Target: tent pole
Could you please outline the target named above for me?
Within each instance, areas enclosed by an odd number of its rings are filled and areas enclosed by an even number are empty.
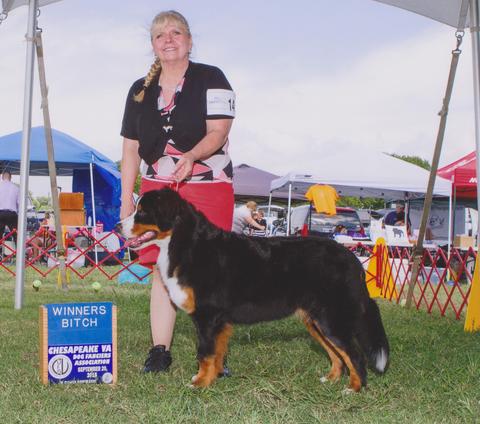
[[[449,198],[449,213],[448,234],[448,248],[447,255],[448,261],[450,258],[451,251],[452,245],[452,237],[454,234],[454,228],[456,204],[454,208],[453,203],[454,202],[456,202],[456,192],[453,197],[451,192]],[[453,191],[455,189],[452,184]]]
[[[41,30],[37,30],[36,35],[36,48],[39,76],[39,81],[41,90],[42,102],[41,106],[43,111],[45,137],[48,160],[48,165],[53,209],[55,218],[55,226],[57,250],[57,258],[59,266],[61,285],[62,289],[67,290],[66,259],[67,254],[65,250],[60,211],[56,169],[51,125],[48,102],[48,90],[46,80],[46,74],[45,70],[43,46],[41,34]]]
[[[95,201],[94,190],[93,169],[93,158],[92,156],[92,160],[89,165],[90,171],[90,180],[91,196],[92,208],[93,222],[93,226],[92,233],[95,234],[96,232],[96,216]],[[95,250],[94,248],[95,256],[95,262],[97,266],[98,264],[98,257],[97,244],[95,244]]]
[[[287,234],[285,235],[289,236],[290,234],[290,226],[291,204],[292,185],[290,181],[289,185],[288,196],[287,221]]]
[[[271,235],[273,225],[273,221],[270,220],[270,216],[272,199],[272,193],[270,190],[269,197],[269,201],[268,205],[267,216],[269,219],[271,223],[270,226],[270,228],[267,227],[266,235],[268,236]],[[267,220],[267,224],[268,226],[268,222]]]
[[[20,310],[23,305],[24,289],[26,226],[26,218],[28,187],[28,180],[30,165],[29,159],[30,153],[31,120],[32,110],[33,77],[34,55],[34,39],[37,22],[37,18],[38,0],[29,0],[28,23],[26,39],[27,43],[26,56],[25,78],[24,99],[22,139],[21,164],[20,173],[20,192],[18,222],[17,243],[16,268],[15,300],[14,304],[15,309]]]
[[[477,210],[480,210],[480,184],[477,183],[480,175],[480,69],[480,41],[479,26],[480,22],[479,13],[479,0],[470,0],[470,21],[472,44],[472,54],[474,89],[474,102],[475,124],[476,160],[477,190]],[[478,226],[476,243],[479,247],[480,233],[480,226]]]
[[[433,195],[433,191],[438,165],[443,143],[448,113],[448,109],[452,92],[457,67],[461,51],[459,47],[462,41],[463,32],[457,30],[456,34],[457,42],[457,47],[452,52],[452,56],[447,85],[441,111],[439,113],[440,117],[440,122],[438,130],[427,188],[417,242],[413,252],[413,261],[406,301],[406,308],[410,308],[412,303],[414,291],[420,269],[420,264],[423,253],[423,244],[425,237],[427,222],[431,207]]]
[[[452,219],[452,223],[451,234],[453,237],[456,233],[457,229],[455,226],[456,219],[457,201],[457,194],[456,187],[454,187],[453,190],[453,194],[451,199],[452,203],[452,214],[453,212]]]

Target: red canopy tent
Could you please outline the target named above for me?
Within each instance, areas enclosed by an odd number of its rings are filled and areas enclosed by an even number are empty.
[[[454,197],[462,199],[475,199],[477,195],[476,157],[476,152],[474,151],[452,163],[437,170],[437,175],[453,182]]]

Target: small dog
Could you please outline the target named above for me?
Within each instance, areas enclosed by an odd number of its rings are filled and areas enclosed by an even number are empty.
[[[350,373],[349,390],[357,392],[367,383],[366,360],[379,374],[386,371],[389,355],[389,347],[377,304],[368,295],[363,267],[354,254],[333,240],[321,238],[279,237],[266,238],[246,236],[224,231],[210,223],[203,214],[169,188],[145,193],[139,202],[135,213],[120,222],[121,230],[131,248],[137,249],[155,244],[161,247],[157,263],[164,283],[174,304],[189,314],[196,327],[198,339],[197,358],[199,362],[199,371],[192,379],[193,387],[206,387],[212,383],[222,369],[233,324],[249,324],[280,319],[296,313],[303,321],[312,337],[324,347],[331,361],[331,370],[321,381],[338,381],[346,367]]]

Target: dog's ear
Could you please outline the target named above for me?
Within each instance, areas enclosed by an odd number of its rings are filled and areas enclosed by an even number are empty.
[[[182,213],[185,208],[185,200],[182,199],[178,193],[170,189],[166,188],[166,189],[159,190],[147,193],[144,196],[152,197],[151,201],[147,200],[149,204],[153,204],[154,215],[153,218],[155,223],[161,231],[167,231],[171,230],[182,214]]]

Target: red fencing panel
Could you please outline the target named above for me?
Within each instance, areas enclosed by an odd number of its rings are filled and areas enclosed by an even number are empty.
[[[465,250],[455,248],[448,251],[441,248],[424,249],[418,277],[414,284],[413,301],[416,309],[423,309],[430,313],[437,310],[441,316],[451,313],[456,319],[460,319],[465,312],[472,283],[476,254],[472,248]],[[77,278],[84,279],[97,269],[109,280],[115,280],[121,273],[126,272],[138,279],[146,278],[144,274],[139,276],[134,267],[138,262],[124,245],[125,239],[114,231],[98,233],[95,228],[80,227],[68,229],[64,234],[67,251],[66,266]],[[373,247],[360,242],[348,247],[357,255],[367,274],[367,278],[372,276],[367,269],[370,262],[377,254],[376,285],[381,288],[382,297],[392,302],[403,305],[406,299],[411,277],[412,263],[412,247],[401,247],[385,246],[374,251]],[[56,235],[54,231],[42,227],[39,231],[27,239],[25,265],[43,277],[57,271],[58,265]],[[15,277],[16,249],[15,244],[16,232],[14,231],[0,238],[0,272]],[[393,288],[387,287],[390,281]]]

